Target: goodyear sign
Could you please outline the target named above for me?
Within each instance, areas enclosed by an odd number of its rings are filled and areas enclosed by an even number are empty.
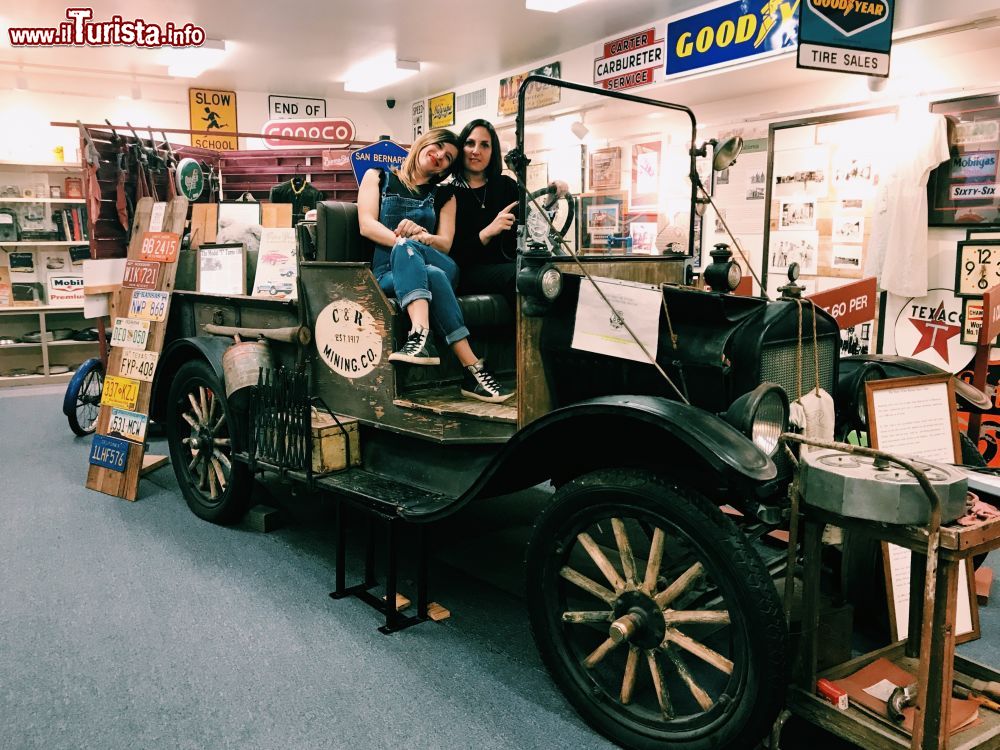
[[[884,77],[888,77],[893,19],[893,6],[896,0],[801,0],[802,6],[799,33],[798,67]]]
[[[666,76],[686,74],[780,54],[793,48],[796,44],[799,5],[803,0],[745,0],[721,4],[707,10],[670,19],[667,24],[666,57]]]
[[[595,86],[610,90],[632,89],[652,84],[661,80],[666,58],[662,27],[658,39],[656,29],[652,26],[603,41],[595,49],[596,55],[594,63],[593,82]]]
[[[222,151],[238,150],[238,137],[231,135],[220,135],[216,133],[231,132],[238,132],[236,92],[189,88],[189,109],[191,130],[202,132],[190,135],[192,146]]]

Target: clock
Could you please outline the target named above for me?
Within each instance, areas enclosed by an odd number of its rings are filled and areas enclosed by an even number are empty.
[[[958,242],[955,290],[956,295],[962,297],[980,297],[989,289],[1000,284],[1000,240],[968,240]]]

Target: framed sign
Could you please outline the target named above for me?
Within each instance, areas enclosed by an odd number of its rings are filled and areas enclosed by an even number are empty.
[[[626,210],[626,192],[618,192],[605,194],[587,193],[579,195],[579,211],[577,215],[580,236],[578,246],[581,252],[606,252],[609,244],[609,237],[620,234]]]
[[[449,92],[429,99],[430,123],[430,127],[435,128],[448,127],[454,125],[455,121],[455,92]]]
[[[258,202],[246,202],[228,201],[218,204],[218,221],[217,230],[220,230],[231,223],[243,225],[259,225],[261,221],[261,208]]]
[[[956,226],[977,225],[1000,226],[1000,199],[997,194],[1000,177],[998,173],[998,151],[1000,147],[1000,96],[990,95],[932,103],[930,111],[945,115],[948,121],[948,137],[951,157],[931,172],[928,183],[928,219],[930,226]]]
[[[661,141],[652,141],[632,145],[631,198],[631,209],[655,208],[660,186],[660,167]]]
[[[246,258],[244,245],[240,242],[230,244],[202,244],[198,251],[197,282],[197,292],[228,295],[245,295]]]
[[[589,167],[589,186],[592,191],[605,190],[618,190],[621,185],[621,147],[612,147],[611,148],[597,149],[590,154]]]

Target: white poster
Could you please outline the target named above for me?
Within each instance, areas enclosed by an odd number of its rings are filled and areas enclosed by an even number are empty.
[[[659,287],[607,279],[595,280],[594,284],[587,280],[581,280],[572,347],[580,350],[647,363],[656,358],[662,293]],[[648,352],[649,357],[625,328],[626,323]],[[599,285],[607,303],[596,290],[595,283]]]
[[[798,263],[801,274],[814,276],[817,272],[818,250],[819,244],[818,233],[814,231],[783,231],[770,234],[769,271],[784,274],[791,263]]]
[[[262,228],[258,259],[251,296],[278,299],[297,299],[297,278],[295,228]]]

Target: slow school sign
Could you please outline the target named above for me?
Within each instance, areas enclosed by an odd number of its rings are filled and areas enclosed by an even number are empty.
[[[407,150],[392,141],[384,140],[354,151],[351,156],[351,165],[359,186],[366,171],[372,168],[382,169],[386,171],[399,167],[407,154]]]

